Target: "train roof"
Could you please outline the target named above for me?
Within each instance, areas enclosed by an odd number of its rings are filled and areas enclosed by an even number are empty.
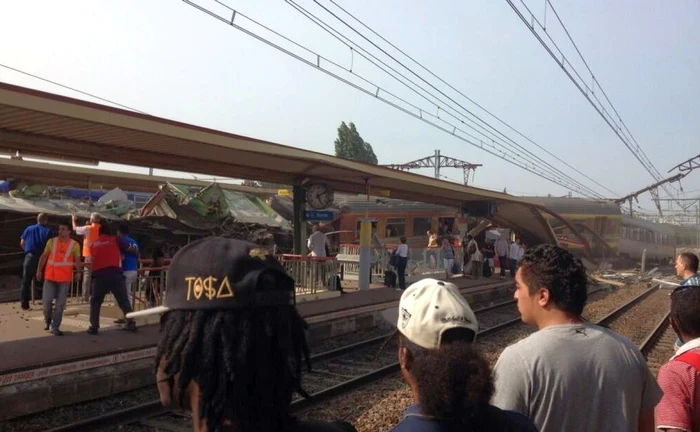
[[[399,213],[410,211],[412,212],[419,211],[457,212],[457,207],[452,207],[434,204],[414,201],[410,201],[370,196],[369,198],[365,195],[340,195],[336,194],[335,204],[345,213],[358,213],[367,211],[372,212],[390,213],[395,212]]]
[[[622,220],[623,226],[629,226],[651,230],[658,232],[669,234],[675,234],[675,226],[668,224],[664,224],[648,221],[641,219],[631,217],[627,215],[623,215]]]
[[[571,197],[522,197],[533,203],[543,205],[555,213],[562,215],[584,215],[619,216],[622,214],[618,205],[611,201],[585,198]]]

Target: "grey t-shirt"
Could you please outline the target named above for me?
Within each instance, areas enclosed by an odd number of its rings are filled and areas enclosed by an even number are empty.
[[[491,403],[501,409],[519,412],[532,420],[541,432],[637,432],[639,412],[643,409],[653,409],[660,400],[663,394],[638,348],[628,339],[603,327],[590,324],[567,324],[547,327],[508,347],[503,351],[494,368],[496,390]]]

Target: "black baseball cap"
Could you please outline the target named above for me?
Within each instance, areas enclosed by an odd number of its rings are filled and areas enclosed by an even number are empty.
[[[252,243],[240,240],[221,237],[210,237],[190,243],[178,251],[172,259],[166,278],[165,298],[163,305],[127,314],[128,319],[163,313],[173,310],[219,310],[277,306],[293,306],[295,302],[295,284],[282,265],[265,249]]]

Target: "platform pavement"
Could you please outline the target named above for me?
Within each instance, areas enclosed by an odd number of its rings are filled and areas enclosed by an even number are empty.
[[[153,347],[157,340],[158,325],[142,325],[136,333],[119,331],[119,325],[113,323],[115,318],[123,316],[116,306],[103,306],[101,312],[101,325],[100,334],[94,335],[87,334],[88,320],[88,308],[84,306],[67,307],[61,328],[65,336],[54,336],[43,330],[43,316],[40,304],[35,304],[30,311],[22,311],[18,303],[0,304],[0,382],[3,374],[32,368],[43,367],[88,357],[121,353]],[[318,321],[327,316],[331,319],[353,313],[347,310],[385,304],[389,306],[400,298],[401,292],[385,287],[375,287],[367,291],[360,291],[348,285],[342,296],[322,300],[299,303],[297,307],[301,314],[309,321]],[[492,278],[472,279],[456,277],[450,280],[462,289],[479,287],[503,283],[496,277]]]

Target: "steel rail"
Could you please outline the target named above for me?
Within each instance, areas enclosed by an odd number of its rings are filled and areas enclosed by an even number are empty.
[[[122,425],[131,423],[165,414],[171,410],[164,408],[159,399],[121,410],[108,413],[52,429],[47,432],[66,432],[89,431],[100,427]],[[291,403],[290,412],[295,413],[309,408],[368,384],[399,371],[401,366],[397,362],[312,394],[306,399],[299,399]],[[320,361],[343,355],[358,349],[385,342],[392,333],[338,348],[311,356],[311,361]],[[521,322],[520,317],[513,319],[485,329],[477,333],[477,338],[490,335]],[[485,312],[515,304],[515,299],[503,302],[475,310],[475,314]],[[589,292],[589,295],[602,290],[600,288]]]
[[[641,351],[646,359],[648,355],[652,350],[656,343],[663,334],[669,325],[669,321],[670,311],[665,314],[665,315],[654,328],[647,337],[639,346],[640,351]]]
[[[660,285],[656,285],[651,288],[640,295],[632,299],[598,321],[596,324],[606,326],[633,307],[648,297],[652,294],[660,289]]]

